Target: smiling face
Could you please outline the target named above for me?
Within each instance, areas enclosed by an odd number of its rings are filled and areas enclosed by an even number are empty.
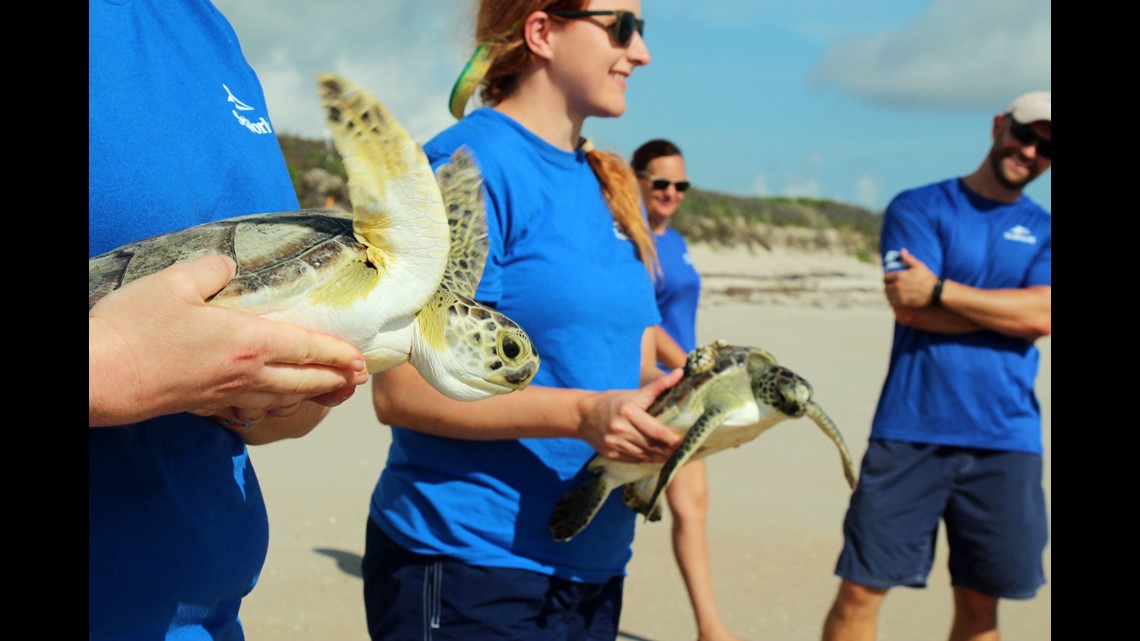
[[[580,18],[553,18],[558,35],[550,63],[551,78],[565,96],[570,114],[579,121],[591,116],[604,117],[615,117],[623,114],[627,106],[626,95],[629,78],[634,68],[650,63],[650,52],[640,34],[635,33],[626,47],[615,43],[607,28],[619,19],[615,16],[603,15]],[[639,0],[593,0],[585,9],[590,11],[625,10],[641,17],[641,4]]]
[[[674,183],[688,179],[683,158],[679,155],[668,155],[655,158],[648,162],[644,170],[644,175],[638,179],[649,220],[650,226],[656,233],[662,233],[669,218],[675,214],[684,199],[684,193],[678,191]],[[665,179],[671,183],[664,189],[653,189],[653,178]]]
[[[1001,185],[1008,189],[1020,191],[1033,180],[1046,171],[1051,165],[1051,159],[1039,154],[1038,142],[1022,143],[1011,133],[1012,116],[1006,115],[995,119],[994,130],[994,143],[989,154],[989,163],[994,176]],[[1028,124],[1038,139],[1051,142],[1051,121],[1036,121]]]

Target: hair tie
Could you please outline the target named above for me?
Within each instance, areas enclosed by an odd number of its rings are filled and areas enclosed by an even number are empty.
[[[452,115],[458,120],[462,119],[466,105],[471,95],[487,73],[490,65],[490,47],[486,44],[480,44],[470,58],[453,86],[449,99],[449,108]]]
[[[587,154],[596,150],[592,142],[586,138],[580,136],[580,141],[578,145],[578,149]]]

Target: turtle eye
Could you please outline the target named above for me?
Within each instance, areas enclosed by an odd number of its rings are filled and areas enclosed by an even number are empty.
[[[512,360],[518,357],[522,351],[521,347],[513,338],[507,337],[502,341],[502,354],[508,359]]]

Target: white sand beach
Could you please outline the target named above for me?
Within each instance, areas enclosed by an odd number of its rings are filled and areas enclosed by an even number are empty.
[[[832,571],[842,543],[841,525],[849,494],[836,449],[807,418],[784,422],[752,442],[710,458],[711,510],[709,527],[715,587],[723,617],[734,632],[753,641],[818,640],[823,619],[839,584]],[[242,618],[250,641],[367,641],[359,572],[370,495],[386,458],[390,432],[373,414],[366,385],[305,438],[253,448],[251,455],[268,505],[271,533],[268,557],[259,584],[242,608]],[[703,343],[716,339],[762,347],[813,384],[816,400],[838,424],[857,463],[862,459],[891,344],[892,317],[881,292],[880,267],[846,256],[778,250],[720,250],[694,244],[690,255],[705,281],[698,321],[698,340]],[[639,523],[626,588],[620,638],[635,641],[693,641],[696,637],[691,611],[670,545],[668,516],[656,523]],[[926,589],[895,589],[888,595],[880,620],[879,641],[942,641],[949,630],[952,608],[944,540],[940,540],[935,566]],[[998,614],[1004,640],[1047,641],[1051,640],[1051,591],[1048,582],[1031,601],[1003,601]],[[1038,342],[1043,357],[1037,388],[1043,411],[1046,498],[1051,496],[1051,383],[1050,338]],[[1051,578],[1051,546],[1045,553],[1046,578]]]

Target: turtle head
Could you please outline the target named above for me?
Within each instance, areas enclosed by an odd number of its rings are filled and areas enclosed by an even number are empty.
[[[538,370],[540,359],[528,335],[515,323],[497,311],[442,288],[417,316],[410,362],[431,385],[450,398],[463,401],[473,401],[522,389],[528,386]]]
[[[793,418],[803,417],[813,394],[812,386],[804,379],[785,367],[767,362],[761,367],[752,367],[752,386],[755,397],[768,405]]]

